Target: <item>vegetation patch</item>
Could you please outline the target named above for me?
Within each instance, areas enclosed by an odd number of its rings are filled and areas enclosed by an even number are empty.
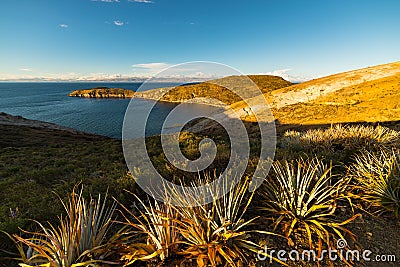
[[[3,129],[1,157],[0,230],[9,233],[0,235],[1,266],[14,266],[18,263],[9,259],[16,258],[28,265],[43,264],[47,266],[72,266],[91,262],[100,266],[115,262],[117,266],[252,266],[259,264],[257,254],[267,243],[270,248],[303,250],[313,248],[319,250],[333,248],[337,239],[347,239],[350,249],[372,246],[393,253],[397,251],[394,236],[400,238],[396,230],[398,217],[398,160],[399,132],[383,126],[351,125],[335,125],[326,129],[290,130],[279,136],[275,162],[263,186],[254,193],[248,192],[249,178],[258,161],[257,152],[260,148],[259,135],[253,123],[247,123],[252,152],[245,177],[222,198],[215,197],[210,204],[196,203],[203,197],[190,195],[180,199],[172,190],[164,204],[148,198],[136,185],[124,162],[120,141],[96,136],[88,136],[60,131],[7,125]],[[192,159],[199,157],[199,143],[205,137],[213,138],[218,148],[216,164],[205,172],[188,175],[168,165],[161,149],[159,136],[148,138],[146,142],[150,157],[157,170],[177,184],[206,183],[218,176],[229,156],[229,140],[217,131],[213,134],[181,132],[180,145],[183,154]],[[272,266],[292,265],[311,266],[306,262],[283,262],[266,254],[260,254],[272,260]],[[116,208],[112,202],[105,203],[98,194],[104,195],[108,192],[119,203]],[[168,204],[168,198],[181,201],[183,205],[175,207]],[[85,225],[85,232],[78,226],[77,219]],[[64,263],[56,259],[56,255],[63,255]],[[370,216],[376,212],[383,215],[379,218]],[[82,190],[75,187],[78,182],[84,185]],[[84,249],[80,248],[83,243],[88,244]],[[381,239],[388,231],[390,236]],[[349,266],[357,263],[348,261]],[[100,223],[93,223],[97,217]],[[12,132],[16,138],[10,138]],[[81,240],[93,240],[88,243]]]

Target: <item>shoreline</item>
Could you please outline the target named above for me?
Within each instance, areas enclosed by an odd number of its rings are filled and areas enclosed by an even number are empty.
[[[203,102],[197,102],[196,99],[190,99],[188,100],[183,101],[175,100],[165,100],[149,97],[137,96],[135,95],[131,98],[135,98],[145,100],[155,101],[163,103],[172,104],[177,104],[175,105],[184,104],[194,104],[210,106],[223,108],[225,106],[211,103]],[[201,99],[202,98],[197,98],[197,99]],[[208,98],[203,98],[206,99]]]
[[[53,123],[38,120],[30,119],[17,115],[12,115],[4,112],[0,112],[0,126],[6,125],[4,126],[26,127],[47,130],[56,131],[60,131],[69,133],[75,135],[81,136],[96,137],[110,139],[116,139],[114,138],[98,134],[85,132],[68,127]]]
[[[130,98],[134,96],[136,91],[120,88],[99,87],[95,87],[95,88],[75,90],[68,94],[69,97],[73,97],[92,98],[116,98],[121,99]]]

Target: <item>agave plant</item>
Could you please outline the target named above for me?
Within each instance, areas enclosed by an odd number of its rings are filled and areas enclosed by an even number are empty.
[[[114,242],[120,237],[118,233],[107,239],[108,233],[112,224],[112,218],[116,207],[115,203],[108,207],[107,206],[106,196],[103,200],[99,194],[97,201],[92,198],[87,202],[82,195],[82,190],[78,193],[75,192],[75,187],[67,203],[62,202],[67,214],[65,217],[59,217],[59,223],[58,227],[48,222],[48,226],[36,221],[39,231],[34,232],[22,231],[31,237],[26,238],[15,234],[10,236],[15,243],[21,255],[19,260],[23,262],[19,266],[34,266],[65,267],[71,267],[86,266],[90,264],[101,263],[114,264],[115,262],[106,260],[113,252],[112,248]],[[28,247],[27,252],[24,252],[24,246]]]
[[[178,214],[167,201],[163,204],[155,200],[148,199],[147,203],[141,200],[138,196],[134,195],[140,205],[135,205],[135,209],[132,211],[121,204],[123,210],[120,212],[125,219],[122,223],[126,226],[124,232],[126,239],[123,243],[119,245],[119,253],[122,255],[121,260],[125,262],[125,266],[129,265],[137,261],[164,261],[176,251],[180,237],[177,228],[177,224]]]
[[[343,233],[347,233],[352,237],[354,237],[352,233],[343,226],[353,220],[360,215],[355,215],[348,219],[343,221],[339,221],[335,219],[338,200],[345,197],[345,192],[349,181],[343,177],[336,177],[332,175],[331,168],[318,159],[304,160],[301,158],[295,162],[291,162],[285,161],[282,163],[278,161],[273,164],[273,171],[275,175],[265,182],[259,193],[261,197],[262,205],[260,209],[266,211],[268,216],[274,220],[274,228],[281,227],[287,238],[290,238],[295,231],[302,231],[307,237],[310,248],[313,248],[313,237],[317,238],[320,244],[324,241],[329,247],[333,244],[332,242],[336,235],[344,239]]]
[[[249,240],[251,233],[268,234],[277,235],[269,232],[252,230],[247,229],[258,217],[247,219],[245,214],[252,200],[254,193],[248,193],[249,181],[236,184],[224,185],[220,188],[207,186],[205,190],[191,191],[184,190],[178,193],[175,188],[164,186],[165,192],[163,204],[150,198],[146,202],[135,195],[138,204],[133,211],[123,206],[122,215],[125,219],[122,223],[126,225],[125,236],[129,236],[120,246],[121,259],[126,262],[124,266],[140,261],[164,262],[172,255],[184,257],[180,260],[196,260],[198,266],[221,266],[219,265],[240,266],[250,262],[254,255],[262,249],[259,245]],[[203,203],[205,194],[212,194],[212,201],[208,204]],[[198,181],[199,184],[206,184],[210,179]],[[223,190],[228,193],[224,195],[217,190]],[[170,203],[173,197],[175,206]],[[274,258],[273,259],[285,265],[286,264]],[[267,253],[265,256],[270,257]]]
[[[181,235],[183,247],[179,253],[190,259],[197,259],[197,266],[218,266],[222,264],[232,266],[242,266],[250,263],[251,254],[260,250],[260,247],[255,243],[249,240],[251,233],[256,232],[263,234],[274,234],[269,232],[248,230],[248,226],[252,224],[258,217],[249,219],[245,218],[245,214],[252,200],[254,193],[248,193],[249,181],[244,182],[240,182],[236,185],[225,185],[221,188],[216,188],[210,193],[215,195],[211,203],[207,204],[201,204],[202,194],[194,195],[189,194],[180,199],[181,204],[173,208],[179,212],[178,228]],[[220,193],[214,190],[221,190],[225,188],[227,193],[220,198],[216,197]]]
[[[367,202],[371,208],[375,208],[374,212],[380,213],[385,212],[392,212],[397,217],[399,217],[400,205],[400,156],[399,152],[386,152],[382,150],[381,152],[375,154],[367,151],[363,151],[362,154],[355,157],[355,163],[350,168],[350,173],[359,184],[355,187],[361,191],[360,197]]]

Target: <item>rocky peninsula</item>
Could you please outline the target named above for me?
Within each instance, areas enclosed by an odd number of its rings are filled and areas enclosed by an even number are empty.
[[[240,76],[229,76],[218,79],[197,83],[186,84],[178,86],[166,88],[159,88],[136,93],[134,97],[174,103],[181,103],[189,100],[193,103],[204,104],[211,105],[210,99],[216,99],[226,104],[230,105],[244,99],[253,97],[252,93],[256,85],[263,94],[279,89],[293,85],[291,82],[287,81],[280,77],[269,75],[242,75]]]
[[[71,97],[76,97],[95,98],[129,98],[133,97],[135,92],[133,90],[129,90],[120,88],[98,87],[94,88],[88,89],[75,90],[68,95]]]

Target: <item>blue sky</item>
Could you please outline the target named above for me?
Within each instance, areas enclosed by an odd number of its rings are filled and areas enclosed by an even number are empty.
[[[202,0],[57,0],[0,0],[0,80],[39,77],[47,77],[55,79],[68,79],[98,77],[117,74],[129,76],[146,76],[172,64],[198,60],[219,62],[236,68],[245,73],[288,73],[293,76],[304,77],[315,77],[400,60],[400,0],[371,1],[367,0],[336,1],[320,0],[297,1],[281,0],[216,1]]]

